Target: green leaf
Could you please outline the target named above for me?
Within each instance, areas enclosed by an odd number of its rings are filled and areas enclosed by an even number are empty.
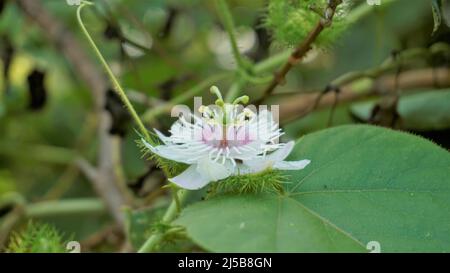
[[[404,97],[399,100],[398,111],[402,120],[402,127],[406,129],[425,131],[426,130],[440,130],[450,128],[450,107],[447,105],[450,100],[450,89],[445,89],[447,90],[425,92]],[[365,121],[369,120],[370,114],[375,104],[375,101],[370,101],[366,102],[354,104],[351,109],[352,113],[358,118]]]
[[[216,198],[208,201],[199,203],[186,209],[181,218],[177,220],[177,223],[187,227],[188,233],[194,241],[206,249],[219,252],[295,252],[342,251],[360,251],[364,250],[361,244],[350,237],[325,219],[323,219],[294,199],[287,197],[280,197],[273,195],[236,195]]]
[[[311,252],[364,251],[367,243],[374,241],[380,242],[382,252],[422,251],[427,252],[450,251],[450,154],[427,140],[407,134],[372,126],[353,126],[337,127],[308,135],[299,140],[290,157],[291,160],[308,158],[313,161],[305,170],[288,172],[291,176],[291,183],[287,185],[285,195],[246,195],[224,196],[195,204],[187,208],[176,222],[186,227],[191,238],[207,250],[231,252]]]

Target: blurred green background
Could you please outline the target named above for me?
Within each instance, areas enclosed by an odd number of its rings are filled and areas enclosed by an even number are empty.
[[[43,201],[79,198],[98,198],[96,191],[77,163],[79,157],[95,166],[99,156],[98,130],[100,121],[94,110],[95,104],[88,86],[60,47],[48,38],[52,35],[28,13],[19,2],[2,0],[0,18],[0,71],[0,196],[17,192],[30,204]],[[226,33],[220,21],[213,1],[152,0],[107,0],[95,1],[96,7],[84,13],[85,23],[130,97],[139,114],[171,100],[210,76],[225,72],[230,73],[216,84],[224,93],[232,83],[235,64],[231,54]],[[303,62],[289,73],[285,85],[276,89],[276,93],[299,94],[322,90],[334,79],[350,71],[361,71],[378,66],[393,53],[412,48],[426,48],[438,42],[449,44],[450,34],[444,24],[434,34],[431,1],[421,0],[397,0],[386,9],[374,9],[352,26],[330,48],[314,49]],[[127,113],[114,95],[106,93],[106,107],[114,119],[110,132],[115,149],[112,154],[120,164],[114,172],[123,179],[121,188],[132,200],[132,207],[144,207],[166,199],[167,192],[159,189],[165,184],[163,174],[150,162],[145,160],[135,142],[138,137]],[[416,91],[420,97],[399,104],[403,129],[428,137],[442,146],[449,148],[450,110],[449,91],[438,90],[433,98],[420,91],[441,89],[449,86],[430,86]],[[272,40],[270,30],[264,28],[267,1],[259,0],[228,0],[238,31],[237,36],[241,52],[256,62],[274,54],[290,49]],[[40,221],[50,223],[63,233],[85,243],[88,251],[106,250],[117,251],[123,247],[124,241],[122,232],[109,232],[113,220],[106,211],[97,210],[89,213],[36,217]],[[102,75],[103,71],[88,45],[77,24],[74,7],[61,0],[43,0],[35,2],[51,15],[52,19],[67,27],[59,36],[73,35],[84,52]],[[287,133],[284,138],[295,139],[305,134],[328,127],[331,107],[327,106],[301,118],[295,118],[284,124]],[[364,105],[337,101],[331,126],[342,124],[363,122],[367,120],[374,103]],[[174,120],[166,112],[145,125],[166,131]],[[412,67],[448,67],[449,60],[439,55],[438,60],[419,59]],[[242,92],[254,98],[259,97],[265,85],[247,84]],[[12,208],[5,200],[0,216],[6,219]],[[207,87],[200,94],[205,102],[212,102]],[[275,103],[289,99],[289,94],[270,98]],[[23,219],[11,229],[19,231],[28,220]],[[365,1],[357,1],[356,5],[366,5]],[[190,97],[186,104],[194,103]]]

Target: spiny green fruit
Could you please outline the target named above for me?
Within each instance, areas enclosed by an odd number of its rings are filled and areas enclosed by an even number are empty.
[[[281,172],[277,170],[268,169],[259,173],[255,173],[237,176],[232,176],[220,181],[211,184],[211,188],[209,191],[209,197],[213,196],[217,194],[228,193],[236,193],[240,194],[249,193],[255,193],[270,192],[283,193],[283,184],[287,179],[286,175]]]
[[[314,6],[316,10],[323,11],[327,5],[328,0],[270,0],[268,7],[268,12],[265,21],[265,26],[271,30],[273,35],[273,39],[278,43],[289,46],[296,46],[307,37],[308,34],[322,17],[310,8]],[[344,19],[349,9],[351,1],[345,0],[338,6],[331,26],[324,30],[315,41],[315,45],[321,47],[329,47],[335,41],[350,24]]]
[[[13,234],[6,252],[13,253],[62,253],[66,252],[65,247],[66,243],[63,239],[63,237],[53,226],[46,224],[34,223],[30,221],[27,226],[24,230],[18,233]]]

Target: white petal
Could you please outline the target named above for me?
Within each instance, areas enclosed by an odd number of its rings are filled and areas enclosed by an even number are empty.
[[[178,135],[182,134],[183,129],[183,125],[182,127],[181,122],[177,121],[175,122],[174,122],[169,131],[172,135]]]
[[[284,146],[270,154],[266,156],[267,159],[276,162],[281,161],[288,157],[294,147],[294,141],[287,142]]]
[[[298,161],[280,161],[275,163],[273,167],[274,169],[283,170],[300,170],[305,168],[311,161],[309,160],[302,160]]]
[[[209,183],[212,182],[200,175],[197,171],[197,165],[195,164],[190,166],[187,169],[179,175],[175,177],[169,179],[170,182],[174,183],[180,187],[185,189],[192,190],[196,190],[201,188],[205,186]]]
[[[146,148],[147,148],[153,153],[157,154],[157,155],[167,159],[187,164],[191,164],[192,162],[189,157],[183,154],[167,145],[160,145],[155,147],[151,145],[143,139],[141,140],[144,144]]]
[[[266,110],[264,110],[259,113],[256,125],[253,121],[250,126],[253,127],[257,126],[258,139],[259,139],[264,142],[268,142],[269,141],[276,136],[279,136],[278,127],[273,118],[272,113]]]
[[[243,164],[236,164],[236,166],[234,170],[233,175],[243,175],[247,174],[251,172],[248,166],[247,166]]]
[[[171,139],[174,139],[188,141],[192,141],[194,136],[196,136],[195,131],[197,127],[191,126],[186,126],[182,124],[181,119],[174,123],[169,131],[171,134]]]
[[[243,165],[246,167],[241,168],[243,172],[247,171],[247,173],[257,173],[262,171],[273,166],[274,162],[265,158],[255,158],[255,159],[243,161]]]
[[[202,177],[211,181],[217,181],[226,178],[232,174],[233,172],[232,166],[228,164],[221,164],[218,162],[213,162],[215,161],[209,159],[209,157],[205,157],[205,158],[199,160],[197,166],[197,171]]]
[[[161,133],[159,130],[155,129],[154,130],[155,132],[161,141],[165,144],[169,141],[170,141],[170,138]]]

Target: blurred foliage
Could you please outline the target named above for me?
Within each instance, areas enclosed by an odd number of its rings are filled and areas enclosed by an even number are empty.
[[[450,98],[450,90],[446,90],[422,93],[406,96],[399,101],[398,110],[401,120],[402,128],[410,130],[423,131],[444,130],[449,128],[450,120],[450,112],[448,111]],[[356,117],[363,121],[369,121],[375,102],[370,101],[353,105],[351,110]]]
[[[7,192],[19,192],[29,202],[51,199],[91,197],[96,195],[90,182],[74,165],[74,160],[81,157],[94,164],[98,158],[97,120],[93,113],[93,101],[89,91],[62,53],[46,39],[45,31],[26,16],[14,1],[7,1],[0,14],[0,196]],[[87,26],[130,96],[139,113],[170,100],[186,91],[205,78],[223,71],[231,71],[237,66],[231,55],[227,37],[212,1],[152,0],[96,0],[96,12],[88,12],[84,15]],[[434,31],[432,1],[416,0],[398,0],[386,9],[375,9],[357,23],[345,22],[345,14],[362,5],[366,1],[347,1],[343,9],[339,10],[336,22],[323,35],[301,65],[295,67],[287,76],[286,84],[278,88],[271,101],[284,92],[306,93],[323,90],[331,81],[344,73],[376,67],[394,51],[415,47],[426,47],[438,41],[449,42],[450,33],[446,24],[439,24]],[[238,30],[237,38],[241,53],[253,60],[258,61],[297,45],[307,34],[320,16],[307,8],[310,3],[317,2],[319,7],[327,1],[228,0]],[[166,179],[157,171],[152,162],[144,159],[136,142],[138,138],[128,117],[123,115],[120,105],[113,98],[107,102],[109,111],[117,114],[112,132],[120,142],[121,167],[126,186],[141,180],[144,196],[132,196],[140,206],[168,196],[160,189]],[[101,229],[112,224],[111,218],[80,215],[76,217],[44,217],[45,225],[32,224],[25,232],[13,237],[10,251],[31,252],[35,250],[35,239],[40,236],[49,242],[62,242],[62,236],[53,227],[82,241]],[[439,130],[439,134],[450,128],[448,96],[438,90],[399,101],[401,110],[408,108],[406,129]],[[287,124],[285,139],[296,139],[305,134],[326,128],[332,111],[330,106]],[[75,9],[63,1],[43,0],[43,4],[48,11],[65,24],[85,48],[91,59],[96,63],[94,56],[87,46],[75,20]],[[355,121],[353,103],[338,103],[332,118],[332,125],[364,122],[361,118]],[[131,229],[144,229],[155,218],[139,211],[132,214]],[[174,119],[165,113],[148,125],[166,131]],[[242,91],[255,98],[259,97],[264,85],[246,84]],[[134,248],[142,243],[143,238],[141,234],[130,238]],[[217,83],[224,90],[233,83],[230,77]],[[66,251],[50,243],[42,251]],[[204,102],[213,101],[206,89],[202,94]],[[448,18],[448,6],[444,13],[443,17]],[[421,126],[411,126],[417,122]]]
[[[374,126],[360,125],[348,125],[336,127],[307,135],[299,139],[289,156],[290,160],[311,159],[311,165],[303,170],[292,170],[282,172],[289,177],[284,185],[285,194],[257,194],[227,195],[197,203],[186,208],[175,222],[185,227],[193,241],[209,251],[218,252],[284,252],[367,252],[366,244],[374,239],[381,244],[383,252],[448,252],[450,246],[448,213],[444,208],[448,206],[450,180],[448,176],[450,153],[427,140],[405,133]],[[405,225],[412,227],[405,230]]]
[[[295,47],[299,43],[306,38],[309,33],[321,19],[324,8],[326,7],[327,1],[325,0],[316,1],[310,0],[305,1],[301,0],[294,1],[274,0],[268,6],[267,18],[265,20],[266,26],[271,29],[274,35],[274,40],[289,46]],[[351,23],[346,20],[352,1],[344,0],[343,4],[339,5],[331,27],[323,32],[316,41],[316,44],[320,46],[331,46],[335,41]]]

